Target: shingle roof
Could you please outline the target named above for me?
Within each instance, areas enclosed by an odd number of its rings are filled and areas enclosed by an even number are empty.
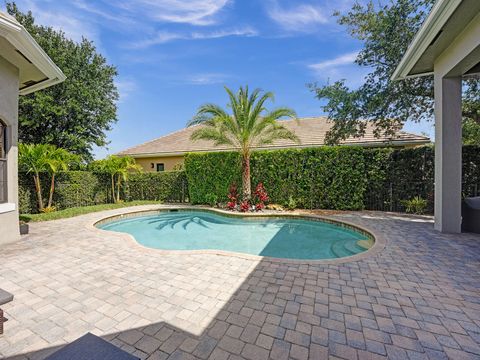
[[[120,152],[119,155],[129,155],[133,156],[146,155],[157,155],[162,156],[192,152],[218,151],[233,150],[228,146],[214,146],[213,142],[205,140],[200,140],[194,141],[190,139],[191,134],[198,126],[192,126],[169,134],[136,146],[132,147]],[[295,120],[281,120],[282,124],[289,129],[295,132],[300,140],[300,145],[290,140],[279,140],[261,149],[318,147],[325,144],[325,135],[331,127],[332,123],[328,121],[326,117],[311,117]],[[374,126],[369,123],[364,136],[357,138],[351,137],[339,143],[346,145],[354,145],[377,146],[413,144],[425,144],[430,142],[429,138],[424,136],[398,131],[394,137],[389,137],[383,136],[379,138],[374,136]]]

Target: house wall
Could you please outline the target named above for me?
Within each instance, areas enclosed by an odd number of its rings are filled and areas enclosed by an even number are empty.
[[[19,74],[18,69],[2,57],[0,55],[0,117],[7,126],[7,174],[8,204],[0,204],[0,244],[10,242],[16,240],[20,237],[19,233],[18,194],[18,149],[17,145],[18,137],[18,104]]]
[[[179,164],[183,164],[184,160],[184,156],[171,156],[167,157],[157,157],[139,158],[135,158],[136,163],[142,166],[143,170],[146,172],[156,172],[156,163],[163,163],[165,171],[169,171],[174,170],[175,165]],[[153,169],[151,166],[152,162],[154,165]]]

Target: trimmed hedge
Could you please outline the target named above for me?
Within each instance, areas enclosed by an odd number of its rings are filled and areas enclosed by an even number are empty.
[[[168,172],[159,172],[132,174],[128,177],[128,180],[124,187],[124,198],[126,201],[145,200],[149,200],[171,202],[185,202],[188,197],[188,190],[186,178],[184,171],[172,171]]]
[[[434,170],[434,152],[431,146],[408,149],[344,147],[328,147],[293,150],[255,151],[251,157],[252,188],[263,181],[272,203],[287,204],[291,198],[298,207],[349,210],[365,209],[391,211],[405,211],[402,201],[418,196],[428,200],[428,211],[433,212]],[[185,171],[131,174],[127,183],[123,185],[122,196],[126,201],[145,200],[155,200],[169,202],[190,202],[194,204],[209,204],[214,197],[221,202],[227,201],[228,187],[233,183],[241,186],[241,163],[237,152],[218,152],[214,153],[190,153],[185,156]],[[57,175],[54,205],[59,209],[109,203],[111,199],[110,179],[108,175],[84,171],[69,171]],[[480,146],[463,146],[463,197],[480,195]],[[32,175],[19,173],[19,205],[21,213],[36,213],[37,206]],[[48,197],[49,183],[48,176],[42,175],[44,198]]]
[[[111,181],[108,174],[98,173],[87,171],[69,171],[60,173],[56,177],[56,186],[54,194],[53,204],[58,210],[75,207],[111,203]],[[143,200],[155,200],[169,202],[185,202],[188,193],[185,172],[179,171],[177,172],[166,172],[131,174],[127,182],[123,184],[122,198],[128,201]],[[37,213],[37,203],[33,178],[30,174],[19,173],[19,208],[21,214]],[[50,180],[48,174],[41,174],[42,187],[44,200],[48,197],[49,185]]]
[[[353,209],[363,209],[363,196],[366,184],[363,149],[358,147],[326,147],[297,150],[292,149],[271,151],[261,151],[253,152],[251,158],[252,180],[253,189],[258,182],[263,182],[272,202],[279,203],[287,203],[292,196],[299,207],[312,208]],[[241,183],[240,168],[240,160],[238,154],[234,152],[220,152],[216,153],[191,153],[186,156],[185,165],[189,186],[191,203],[200,204],[208,203],[209,196],[213,194],[221,201],[226,201],[229,185],[234,182],[240,187]]]
[[[393,211],[405,211],[402,201],[418,196],[428,200],[428,211],[433,212],[434,170],[434,152],[431,146],[408,149],[345,147],[326,147],[295,150],[254,151],[251,158],[252,188],[259,182],[263,182],[272,203],[286,204],[290,198],[300,207],[312,209],[316,208],[346,210],[356,210],[363,209]],[[239,154],[232,152],[219,152],[217,153],[192,153],[187,155],[185,165],[188,180],[191,202],[195,204],[207,204],[214,194],[219,201],[226,201],[229,185],[234,182],[241,186]],[[463,146],[463,196],[474,196],[480,194],[480,146]]]

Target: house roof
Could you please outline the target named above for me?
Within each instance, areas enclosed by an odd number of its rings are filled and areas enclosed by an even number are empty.
[[[433,73],[433,67],[435,59],[446,50],[465,28],[465,25],[474,19],[480,12],[480,0],[438,0],[434,5],[429,15],[409,46],[404,56],[392,76],[393,81],[412,77],[428,75]]]
[[[194,141],[190,139],[191,135],[196,128],[203,125],[198,125],[183,129],[122,151],[117,155],[129,155],[135,157],[144,157],[165,156],[182,155],[188,152],[202,152],[234,150],[229,146],[215,146],[212,141],[204,140]],[[325,135],[330,130],[332,123],[328,121],[326,117],[312,117],[295,120],[281,120],[283,125],[294,132],[300,138],[300,145],[290,140],[277,140],[271,145],[256,148],[257,150],[262,149],[298,148],[315,147],[325,145]],[[359,138],[348,138],[340,144],[347,145],[380,146],[391,145],[393,146],[425,144],[431,142],[428,137],[407,133],[399,130],[394,137],[388,137],[384,136],[379,138],[374,137],[374,124],[368,123],[365,135]]]
[[[13,65],[19,69],[19,94],[24,95],[50,86],[58,83],[64,81],[66,77],[28,32],[15,18],[3,12],[0,12],[0,55]]]

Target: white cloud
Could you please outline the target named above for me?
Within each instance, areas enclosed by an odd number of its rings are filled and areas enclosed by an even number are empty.
[[[353,88],[356,88],[364,83],[365,76],[369,73],[370,69],[366,67],[361,67],[354,62],[358,56],[358,52],[351,52],[339,56],[332,59],[328,59],[317,63],[309,64],[308,68],[313,71],[317,80],[325,81],[325,82],[345,79],[347,85]]]
[[[245,27],[243,28],[227,29],[205,32],[179,33],[164,31],[159,31],[152,38],[130,44],[128,48],[144,48],[155,45],[162,44],[176,40],[196,40],[213,39],[234,36],[244,36],[248,37],[255,36],[258,34],[256,30],[250,27]]]
[[[215,15],[228,4],[231,0],[191,0],[187,1],[183,0],[143,0],[131,1],[129,0],[115,1],[110,0],[109,3],[130,12],[136,13],[143,17],[147,17],[151,19],[164,22],[181,23],[186,23],[194,25],[210,25],[216,23]]]
[[[271,2],[267,12],[268,16],[282,27],[288,30],[299,31],[305,31],[314,30],[319,25],[327,23],[331,14],[326,13],[326,10],[322,8],[308,4],[302,4],[287,8],[281,6],[278,2],[275,0]]]
[[[135,81],[131,79],[127,78],[123,79],[118,79],[118,77],[115,81],[115,84],[117,88],[119,95],[119,102],[123,102],[130,94],[138,89],[138,87]]]
[[[350,52],[352,53],[347,53],[339,56],[333,59],[325,60],[321,62],[313,64],[308,65],[308,67],[316,71],[322,71],[322,70],[334,68],[345,65],[349,65],[353,64],[356,59],[358,55],[358,52]]]
[[[229,78],[230,77],[226,74],[218,73],[201,73],[203,74],[198,74],[194,75],[187,79],[187,83],[195,85],[207,85],[224,83],[227,78]]]

